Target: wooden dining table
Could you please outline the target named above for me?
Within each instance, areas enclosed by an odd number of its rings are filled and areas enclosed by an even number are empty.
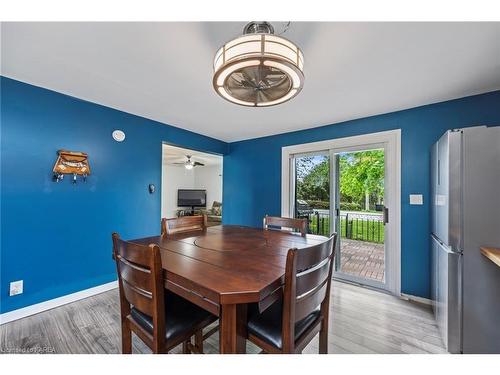
[[[157,244],[160,248],[166,288],[219,317],[220,353],[244,353],[246,349],[246,325],[248,304],[256,303],[261,312],[279,299],[284,280],[286,257],[289,248],[301,248],[317,244],[326,240],[324,236],[310,235],[302,236],[298,233],[228,225],[219,225],[202,230],[166,236],[164,235],[131,240],[138,244]]]

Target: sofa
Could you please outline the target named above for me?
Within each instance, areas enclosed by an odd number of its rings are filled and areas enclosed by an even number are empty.
[[[211,208],[209,209],[204,212],[207,216],[207,223],[209,226],[212,225],[220,225],[222,220],[222,202],[214,201]]]

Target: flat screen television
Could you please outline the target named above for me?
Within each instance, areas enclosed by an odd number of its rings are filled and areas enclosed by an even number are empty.
[[[206,207],[206,190],[196,189],[178,189],[178,198],[177,203],[178,207]]]

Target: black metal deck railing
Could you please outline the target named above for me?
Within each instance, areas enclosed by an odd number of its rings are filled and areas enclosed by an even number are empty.
[[[371,215],[360,213],[341,212],[340,219],[340,234],[342,238],[357,240],[376,243],[384,243],[384,227],[383,220],[381,215]],[[328,236],[330,233],[330,217],[329,213],[316,211],[301,217],[308,219],[308,232],[312,234],[316,234]]]

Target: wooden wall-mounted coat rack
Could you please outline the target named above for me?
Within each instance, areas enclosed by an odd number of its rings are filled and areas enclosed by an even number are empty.
[[[73,176],[72,182],[76,183],[78,175],[83,177],[83,181],[86,182],[87,175],[90,175],[90,168],[88,160],[88,154],[81,152],[76,152],[65,150],[58,150],[58,157],[53,169],[53,180],[56,182],[63,180],[65,174],[72,174]]]

